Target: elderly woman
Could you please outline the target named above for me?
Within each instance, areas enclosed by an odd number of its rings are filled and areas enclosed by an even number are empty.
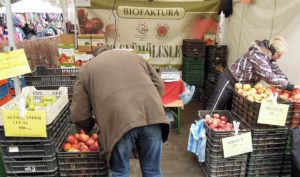
[[[265,40],[261,41],[257,40],[252,44],[248,51],[237,60],[231,67],[227,69],[221,74],[219,78],[215,89],[212,96],[209,101],[206,108],[208,110],[220,110],[224,109],[228,106],[231,107],[230,103],[232,99],[234,88],[235,83],[239,82],[246,83],[256,83],[263,80],[269,84],[281,89],[292,90],[294,89],[294,85],[288,82],[288,79],[284,73],[280,69],[276,62],[281,56],[287,52],[287,44],[284,38],[280,37],[275,37],[269,41],[270,40]]]

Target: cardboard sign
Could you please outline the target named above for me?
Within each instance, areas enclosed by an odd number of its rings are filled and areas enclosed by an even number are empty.
[[[46,116],[45,111],[27,111],[25,115],[26,118],[20,118],[19,114],[19,110],[3,110],[3,116],[4,126],[5,136],[10,137],[47,137],[46,126]]]
[[[250,132],[239,135],[225,138],[222,139],[224,158],[246,153],[251,152],[253,151],[252,142],[251,132]]]
[[[281,126],[285,126],[287,116],[288,112],[289,106],[284,104],[263,103],[262,102],[260,109],[257,123],[262,124],[274,125]]]
[[[25,54],[24,49],[21,49],[13,51],[10,52],[0,53],[0,80],[1,80],[18,76],[31,72],[27,59],[26,55]]]

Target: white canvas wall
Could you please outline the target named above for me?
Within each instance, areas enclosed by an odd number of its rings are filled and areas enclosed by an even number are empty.
[[[253,41],[257,39],[269,39],[272,37],[280,35],[286,39],[289,45],[288,54],[284,55],[278,63],[282,70],[288,77],[290,81],[300,86],[300,76],[299,72],[300,68],[300,0],[255,0],[255,4],[246,5],[237,0],[234,4],[233,15],[226,19],[225,32],[225,43],[229,46],[228,64],[230,65],[247,50],[251,43]]]

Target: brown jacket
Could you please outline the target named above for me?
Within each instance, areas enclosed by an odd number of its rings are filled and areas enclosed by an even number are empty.
[[[163,82],[158,74],[153,67],[140,56],[131,52],[123,51],[105,51],[99,55],[82,68],[75,83],[73,99],[71,107],[71,119],[74,124],[89,119],[94,113],[96,121],[101,131],[100,139],[104,149],[107,154],[108,162],[110,158],[111,153],[114,146],[126,132],[134,128],[154,124],[162,124],[163,141],[166,141],[169,133],[169,123],[165,115],[161,98],[164,88]]]

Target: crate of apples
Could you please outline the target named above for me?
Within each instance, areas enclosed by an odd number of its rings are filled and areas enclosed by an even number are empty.
[[[215,113],[211,115],[210,114],[206,114],[205,117],[205,122],[209,128],[215,131],[233,131],[234,129],[232,123],[229,123],[228,120],[225,115],[221,116],[217,113]]]
[[[98,135],[95,133],[90,136],[86,134],[86,132],[82,129],[77,132],[77,133],[69,135],[66,139],[66,141],[63,145],[63,150],[66,152],[97,152],[99,149],[98,139]]]

